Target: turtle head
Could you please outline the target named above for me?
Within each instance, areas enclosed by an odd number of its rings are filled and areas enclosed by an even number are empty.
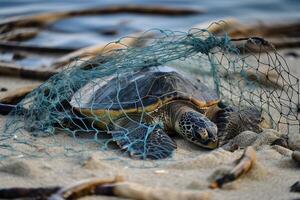
[[[217,126],[201,113],[194,111],[188,111],[182,113],[177,121],[177,125],[176,126],[177,132],[188,140],[197,145],[208,149],[213,149],[218,147],[218,138],[217,133],[218,131]]]

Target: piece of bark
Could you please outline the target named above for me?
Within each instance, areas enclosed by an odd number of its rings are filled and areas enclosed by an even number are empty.
[[[211,189],[220,188],[225,184],[233,181],[240,177],[242,175],[248,172],[256,162],[256,152],[253,147],[250,146],[245,149],[243,154],[239,160],[237,162],[236,166],[232,168],[229,172],[224,175],[220,176],[222,177],[217,177],[209,186]]]

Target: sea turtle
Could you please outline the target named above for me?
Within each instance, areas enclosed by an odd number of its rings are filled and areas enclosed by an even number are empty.
[[[218,147],[218,128],[221,130],[228,129],[226,130],[234,129],[234,132],[240,132],[246,129],[254,130],[259,129],[258,123],[261,121],[261,114],[253,108],[239,111],[230,107],[225,107],[215,90],[210,89],[203,83],[195,78],[186,76],[182,73],[170,67],[161,66],[159,67],[149,67],[136,72],[96,79],[92,80],[76,92],[71,99],[70,103],[73,108],[82,115],[87,116],[93,120],[93,124],[102,129],[108,130],[112,135],[113,140],[123,149],[127,150],[131,156],[136,156],[142,158],[147,158],[158,159],[170,156],[176,147],[176,143],[169,137],[170,133],[176,133],[193,143],[204,148],[213,149]],[[237,120],[234,122],[230,119]]]

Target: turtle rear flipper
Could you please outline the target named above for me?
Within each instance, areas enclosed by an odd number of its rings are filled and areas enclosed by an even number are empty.
[[[124,149],[129,152],[130,156],[135,157],[142,159],[147,159],[145,158],[154,159],[160,159],[170,157],[176,148],[176,144],[163,130],[159,125],[153,126],[146,125],[130,119],[128,117],[124,117],[116,121],[116,124],[114,130],[112,133],[113,140],[120,146],[120,148]]]

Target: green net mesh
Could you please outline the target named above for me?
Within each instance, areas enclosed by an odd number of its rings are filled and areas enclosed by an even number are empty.
[[[62,150],[66,156],[88,151],[103,151],[103,155],[110,151],[116,154],[108,154],[107,158],[127,156],[128,153],[141,158],[158,158],[171,157],[174,149],[174,143],[159,132],[164,126],[163,118],[158,118],[152,121],[145,122],[144,118],[154,118],[149,107],[154,104],[161,96],[154,96],[156,100],[149,101],[141,89],[148,82],[142,83],[138,81],[144,70],[156,68],[159,72],[161,66],[167,66],[186,76],[203,83],[216,92],[220,99],[239,108],[252,105],[262,112],[272,128],[288,133],[292,132],[299,132],[298,106],[299,102],[299,79],[291,74],[285,61],[268,42],[260,38],[232,39],[225,35],[213,35],[208,30],[192,29],[188,33],[160,30],[151,30],[136,39],[136,45],[115,50],[104,51],[98,57],[85,61],[77,60],[61,72],[48,80],[25,97],[17,106],[10,115],[0,139],[1,158],[20,155],[35,156],[53,155]],[[122,45],[123,38],[105,47],[110,50],[109,46],[117,43]],[[128,114],[130,108],[139,115],[134,116]],[[116,116],[129,120],[120,122]],[[125,93],[128,88],[129,84],[132,91]],[[125,98],[124,94],[132,94]]]

